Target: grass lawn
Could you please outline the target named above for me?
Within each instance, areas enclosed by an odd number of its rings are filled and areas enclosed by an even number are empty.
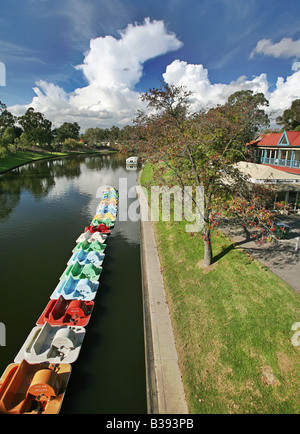
[[[300,348],[291,345],[291,339],[295,331],[290,330],[293,324],[300,321],[300,297],[296,292],[260,263],[239,249],[232,248],[231,242],[222,234],[213,236],[213,253],[216,260],[207,270],[202,268],[203,243],[199,234],[190,234],[185,231],[185,222],[155,222],[155,230],[168,302],[171,314],[181,371],[187,398],[191,413],[299,413],[299,402],[300,366],[299,362]],[[152,179],[151,167],[146,166],[141,178],[141,184],[150,186]]]
[[[94,153],[112,153],[115,151],[94,151],[88,150],[90,151],[74,152],[55,152],[51,153],[43,152],[39,152],[17,151],[15,154],[11,155],[4,159],[0,159],[0,173],[11,169],[26,163],[42,159],[46,159],[58,157],[62,157],[72,155]]]
[[[65,153],[43,153],[35,152],[21,151],[17,151],[15,154],[11,155],[4,159],[0,159],[0,173],[4,171],[9,170],[13,168],[26,163],[29,162],[41,159],[44,159],[65,156],[69,154]]]

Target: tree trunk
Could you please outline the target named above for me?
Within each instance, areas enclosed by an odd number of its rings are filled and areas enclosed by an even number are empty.
[[[211,265],[212,261],[212,253],[211,238],[211,234],[210,229],[206,229],[205,227],[204,232],[204,259],[203,263],[204,267],[207,267]]]

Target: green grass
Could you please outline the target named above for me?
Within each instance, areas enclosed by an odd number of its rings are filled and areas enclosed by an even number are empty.
[[[155,229],[167,297],[171,315],[184,385],[191,413],[297,413],[299,409],[299,398],[300,370],[299,361],[300,347],[295,347],[290,343],[293,335],[292,325],[300,320],[299,295],[291,288],[259,262],[241,250],[232,247],[231,242],[222,234],[213,236],[213,253],[216,260],[207,270],[202,267],[203,251],[203,243],[199,234],[190,234],[185,231],[185,222],[156,222]],[[151,171],[146,165],[146,173],[141,176],[142,183],[146,179],[148,186],[151,181]]]
[[[0,159],[0,173],[30,162],[43,159],[51,159],[53,158],[79,154],[98,153],[113,153],[116,151],[102,151],[86,150],[88,151],[70,152],[54,152],[50,153],[44,152],[18,151],[14,154],[10,155],[4,159]]]
[[[11,155],[4,159],[0,159],[0,173],[4,171],[9,170],[13,168],[29,162],[44,159],[59,157],[69,155],[66,153],[43,153],[35,152],[21,151],[17,151],[15,154]]]
[[[153,172],[152,167],[150,164],[146,164],[144,168],[143,169],[140,180],[141,185],[146,185],[153,180]]]

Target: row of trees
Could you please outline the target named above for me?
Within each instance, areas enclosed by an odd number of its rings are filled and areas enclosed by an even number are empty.
[[[60,126],[54,129],[51,122],[40,112],[36,112],[33,108],[29,108],[23,116],[16,117],[7,109],[6,105],[0,102],[0,158],[10,153],[15,152],[17,148],[25,150],[34,146],[38,146],[52,150],[58,149],[69,150],[79,150],[85,147],[85,143],[90,147],[96,147],[100,145],[104,145],[109,142],[113,144],[117,142],[128,140],[131,133],[132,127],[127,126],[122,129],[113,126],[109,129],[95,128],[90,128],[80,135],[80,125],[76,122],[73,123],[65,122]]]
[[[236,167],[235,163],[245,159],[245,144],[253,139],[260,129],[268,127],[269,121],[264,109],[269,104],[262,93],[254,94],[250,90],[237,92],[230,97],[226,103],[210,110],[189,114],[189,102],[192,95],[182,87],[170,86],[164,83],[159,89],[152,89],[140,97],[148,104],[149,111],[139,113],[135,120],[137,136],[133,143],[139,142],[139,152],[148,158],[153,164],[156,182],[162,185],[174,185],[198,187],[204,187],[204,210],[196,209],[204,223],[202,235],[204,243],[204,266],[209,266],[213,261],[211,232],[225,217],[246,226],[257,228],[254,236],[261,242],[272,235],[272,217],[266,206],[271,197],[270,192],[250,185],[242,174]],[[193,196],[194,206],[198,206]]]
[[[94,128],[88,128],[82,136],[81,136],[85,143],[86,143],[90,146],[94,146],[98,144],[105,144],[109,142],[111,144],[124,143],[128,142],[131,138],[135,127],[127,125],[121,129],[119,127],[113,126],[109,129],[108,128],[104,129],[98,127]]]
[[[8,110],[5,104],[0,101],[0,154],[3,158],[7,152],[12,153],[18,148],[25,150],[35,146],[40,146],[44,148],[52,149],[58,146],[62,146],[66,149],[76,149],[83,146],[80,140],[80,126],[76,123],[65,123],[57,128],[52,129],[52,124],[41,112],[35,112],[33,108],[29,108],[23,116],[17,117],[13,116]]]

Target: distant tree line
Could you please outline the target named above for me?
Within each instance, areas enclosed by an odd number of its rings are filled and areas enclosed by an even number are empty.
[[[8,155],[14,153],[18,150],[32,150],[38,147],[50,151],[76,151],[85,149],[87,145],[90,149],[109,145],[113,147],[121,142],[129,141],[132,134],[133,127],[127,126],[121,129],[115,126],[104,129],[97,127],[88,129],[82,134],[80,134],[80,125],[76,122],[65,122],[57,128],[53,128],[52,122],[47,119],[42,113],[36,111],[31,107],[27,109],[26,113],[22,116],[16,117],[8,110],[5,104],[0,101],[0,158],[4,158]]]
[[[140,138],[138,129],[136,125],[131,126],[127,125],[122,128],[115,126],[105,129],[98,127],[88,128],[84,133],[80,134],[80,125],[76,122],[65,122],[57,128],[53,128],[52,122],[45,118],[43,114],[35,111],[32,107],[28,108],[26,112],[23,116],[16,117],[8,110],[5,104],[0,101],[0,158],[4,158],[8,155],[14,153],[19,149],[24,150],[29,150],[38,147],[51,151],[70,151],[83,150],[87,145],[90,149],[108,145],[113,146],[123,145],[121,147],[124,152],[129,148],[131,152],[138,152]],[[293,101],[290,108],[284,111],[282,115],[276,118],[276,123],[286,130],[300,130],[300,98]]]

